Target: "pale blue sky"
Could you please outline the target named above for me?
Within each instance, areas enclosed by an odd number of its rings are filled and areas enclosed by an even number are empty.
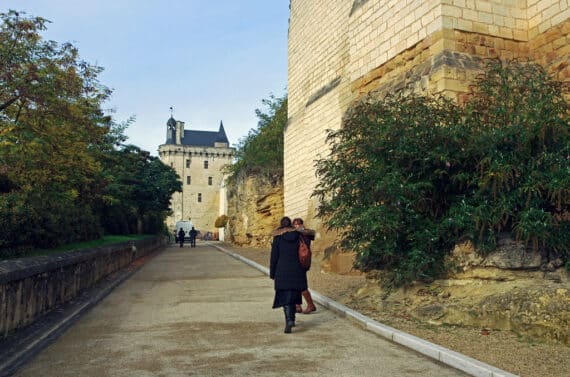
[[[285,93],[287,82],[287,35],[290,0],[102,0],[88,1],[66,0],[0,0],[0,13],[12,9],[24,11],[29,15],[44,17],[51,21],[43,37],[62,43],[71,42],[78,47],[82,59],[105,68],[100,77],[100,82],[113,90],[113,96],[105,108],[116,109],[115,120],[122,121],[134,114],[136,121],[127,131],[130,142],[157,155],[157,149],[166,139],[166,122],[170,115],[169,107],[174,106],[174,117],[186,123],[186,128],[217,131],[221,119],[232,146],[257,125],[255,108],[262,108],[261,100],[272,94],[280,96]]]

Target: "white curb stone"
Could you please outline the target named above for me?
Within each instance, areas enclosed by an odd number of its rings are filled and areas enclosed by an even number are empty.
[[[371,321],[367,323],[366,328],[370,331],[390,340],[393,340],[393,336],[398,330],[382,324],[375,321]]]
[[[440,352],[433,344],[422,339],[400,331],[396,331],[393,335],[392,340],[396,343],[412,349],[424,355],[439,361],[439,356]]]

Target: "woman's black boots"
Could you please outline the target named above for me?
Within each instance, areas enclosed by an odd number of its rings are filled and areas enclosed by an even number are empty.
[[[295,305],[293,304],[291,305],[287,305],[283,306],[285,315],[286,327],[285,325],[284,333],[291,333],[291,329],[295,326]]]

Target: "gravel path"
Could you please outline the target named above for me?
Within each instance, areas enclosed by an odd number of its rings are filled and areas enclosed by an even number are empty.
[[[313,257],[313,264],[308,275],[310,288],[366,315],[380,322],[419,337],[474,358],[523,377],[568,377],[570,368],[570,347],[560,344],[537,342],[520,339],[516,334],[506,331],[493,331],[487,335],[481,335],[480,329],[451,326],[436,326],[384,312],[376,303],[380,299],[372,297],[366,300],[353,300],[353,294],[366,285],[365,275],[341,275],[321,272],[319,255]],[[269,249],[242,248],[227,244],[223,247],[230,247],[234,252],[267,267],[269,259]]]

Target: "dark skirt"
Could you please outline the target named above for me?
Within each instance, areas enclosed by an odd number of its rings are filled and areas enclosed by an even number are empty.
[[[287,290],[275,290],[275,296],[272,308],[277,308],[286,305],[296,304],[301,305],[302,303],[302,298],[301,291]]]

